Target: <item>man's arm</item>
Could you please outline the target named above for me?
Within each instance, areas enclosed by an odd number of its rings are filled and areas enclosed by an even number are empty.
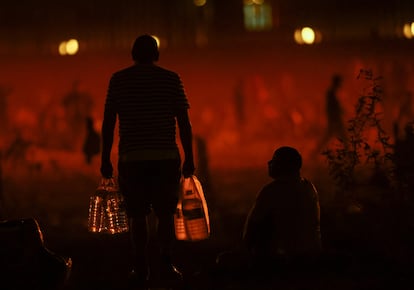
[[[105,105],[104,117],[101,130],[102,140],[102,144],[101,167],[101,173],[103,177],[107,178],[112,177],[113,171],[112,163],[110,159],[114,136],[114,130],[116,122],[116,112],[110,109],[108,105]]]
[[[177,117],[177,121],[179,129],[180,138],[183,148],[184,152],[183,173],[184,177],[188,177],[194,174],[195,168],[194,164],[192,140],[192,127],[189,118],[187,109],[178,112]]]

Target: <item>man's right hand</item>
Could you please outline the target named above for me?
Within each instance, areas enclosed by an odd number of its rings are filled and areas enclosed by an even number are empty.
[[[194,174],[195,168],[194,163],[192,159],[185,159],[183,164],[182,173],[185,178],[190,177]]]
[[[102,161],[100,170],[103,177],[105,178],[109,178],[113,177],[113,168],[111,162],[111,161],[107,160],[109,161]]]

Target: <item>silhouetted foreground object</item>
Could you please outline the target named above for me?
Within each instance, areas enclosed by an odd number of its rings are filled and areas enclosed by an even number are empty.
[[[264,274],[271,274],[267,271],[291,269],[299,267],[307,268],[321,255],[320,211],[318,194],[313,184],[301,176],[300,171],[302,164],[302,158],[298,151],[291,147],[284,146],[277,149],[274,153],[273,157],[268,163],[268,174],[273,180],[261,189],[246,220],[243,236],[243,243],[240,249],[223,253],[218,256],[217,263],[220,271],[239,275]]]
[[[178,200],[178,193],[181,176],[188,177],[194,174],[193,136],[188,111],[190,107],[182,82],[178,74],[154,64],[160,59],[157,40],[148,34],[137,37],[130,53],[135,64],[114,73],[109,82],[104,109],[104,117],[102,123],[102,140],[101,173],[104,178],[112,177],[113,169],[111,158],[115,127],[118,122],[118,180],[120,189],[124,197],[129,221],[131,260],[132,268],[130,281],[137,287],[143,287],[148,280],[181,281],[183,277],[172,261],[173,244],[175,240],[174,225],[174,216]],[[156,241],[149,241],[148,224],[147,220],[151,213],[155,213],[157,220]],[[179,137],[184,156],[183,161],[176,138]],[[156,246],[157,250],[152,253],[147,250],[149,246]],[[151,260],[160,267],[152,267]]]
[[[263,187],[259,193],[253,206],[247,218],[243,238],[249,251],[256,257],[265,258],[271,256],[290,258],[319,254],[321,250],[320,221],[320,211],[318,194],[313,184],[308,180],[300,176],[302,161],[300,154],[293,147],[281,147],[274,152],[273,158],[268,162],[268,172],[273,181]]]
[[[72,266],[72,260],[68,257],[64,257],[53,252],[45,247],[42,233],[38,223],[35,219],[31,218],[26,219],[8,220],[0,222],[0,275],[1,279],[0,284],[0,289],[30,289],[43,290],[62,289],[69,278]]]

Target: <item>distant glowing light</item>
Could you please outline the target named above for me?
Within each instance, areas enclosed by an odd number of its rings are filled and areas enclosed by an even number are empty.
[[[59,44],[58,51],[60,55],[74,55],[78,52],[79,48],[79,42],[75,39],[71,39],[67,41],[63,41]]]
[[[414,22],[412,22],[411,25],[411,34],[414,35]]]
[[[315,40],[315,33],[313,29],[309,27],[304,27],[301,31],[301,35],[304,43],[309,44],[313,44]]]
[[[193,2],[195,6],[201,7],[205,5],[207,1],[205,0],[194,0]]]
[[[64,41],[60,43],[58,49],[60,55],[66,55],[66,43],[68,42]]]
[[[302,37],[301,31],[300,29],[296,29],[294,33],[294,40],[297,42],[295,43],[302,44],[304,43]]]
[[[254,5],[252,4],[260,5],[264,4],[264,0],[244,0],[244,4],[247,5]]]
[[[297,29],[294,31],[294,35],[293,36],[296,43],[301,44],[312,44],[321,42],[322,38],[322,36],[321,32],[310,27],[302,27],[304,28]]]
[[[413,31],[412,27],[413,29],[413,22],[411,25],[407,23],[408,24],[405,24],[403,28],[403,32],[404,36],[408,39],[411,39],[413,36],[414,35],[412,29]]]
[[[273,26],[272,11],[272,7],[270,4],[266,3],[262,0],[245,0],[243,8],[244,22],[245,29],[249,31],[257,31],[270,30]]]
[[[66,44],[66,50],[67,54],[72,55],[76,54],[78,52],[79,48],[79,44],[77,40],[75,39],[70,39]]]

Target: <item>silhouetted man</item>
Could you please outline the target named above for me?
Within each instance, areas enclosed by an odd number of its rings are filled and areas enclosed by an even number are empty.
[[[182,174],[186,177],[191,176],[194,172],[194,167],[192,141],[192,129],[188,114],[189,104],[179,75],[154,64],[160,58],[156,40],[148,35],[142,35],[135,40],[132,50],[133,65],[113,74],[110,80],[106,100],[102,128],[103,146],[101,172],[104,177],[110,177],[113,173],[110,157],[113,140],[114,128],[117,116],[119,123],[119,145],[118,178],[121,191],[125,197],[127,210],[130,220],[130,231],[134,257],[133,274],[140,285],[144,284],[148,274],[146,251],[148,233],[146,217],[153,209],[158,219],[158,237],[161,255],[159,276],[162,280],[181,279],[181,274],[173,265],[171,259],[171,246],[175,238],[173,217],[178,199],[179,182]],[[176,121],[179,127],[180,137],[184,152],[184,161],[181,172],[181,163],[179,151],[176,141]]]

